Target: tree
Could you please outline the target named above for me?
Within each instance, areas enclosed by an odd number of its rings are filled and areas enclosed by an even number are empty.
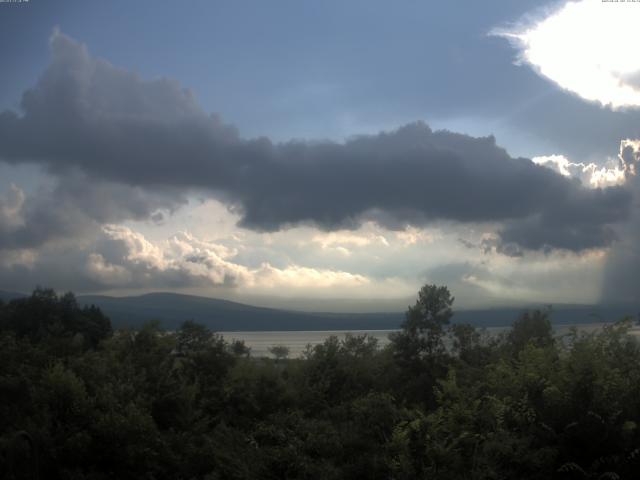
[[[273,355],[277,361],[284,359],[285,359],[289,356],[290,352],[290,348],[284,345],[275,345],[273,346],[268,348],[269,353]]]
[[[473,325],[467,324],[454,324],[451,328],[452,344],[453,352],[457,354],[458,358],[469,365],[479,367],[481,367],[489,360],[490,350],[487,345],[483,344],[482,334]]]
[[[513,348],[515,355],[519,352],[530,342],[539,347],[544,347],[551,346],[554,342],[551,323],[549,318],[551,313],[550,309],[544,310],[536,310],[524,312],[514,323],[513,327],[508,336],[508,341]]]
[[[184,355],[201,352],[210,347],[214,336],[212,332],[205,326],[199,323],[190,320],[183,322],[183,323],[177,333],[176,342],[176,348],[179,353]]]
[[[419,292],[416,304],[408,309],[401,331],[390,335],[392,353],[400,372],[396,379],[398,383],[396,388],[404,393],[407,399],[431,405],[434,401],[433,390],[436,380],[446,374],[447,366],[446,352],[443,341],[444,333],[444,328],[449,322],[453,314],[451,307],[454,300],[446,286],[424,285]]]
[[[58,297],[53,289],[45,289],[38,287],[33,292],[31,296],[12,300],[3,308],[0,317],[0,330],[11,330],[20,338],[27,338],[33,342],[45,341],[60,354],[69,353],[69,348],[96,348],[101,341],[111,336],[112,330],[109,318],[104,315],[98,307],[93,306],[80,308],[74,295],[70,292]]]
[[[444,327],[448,325],[453,313],[451,307],[454,300],[446,286],[424,285],[418,293],[418,298],[415,305],[406,311],[406,319],[402,326],[402,332],[392,338],[392,342],[406,350],[405,353],[409,353],[413,356],[430,356],[444,352],[443,338],[444,334]]]
[[[234,356],[239,357],[249,357],[251,352],[251,348],[247,346],[244,340],[234,339],[229,346],[231,352]]]

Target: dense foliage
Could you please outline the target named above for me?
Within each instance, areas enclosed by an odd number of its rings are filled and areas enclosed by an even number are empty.
[[[640,471],[640,351],[626,320],[591,334],[574,332],[561,339],[553,337],[548,311],[534,311],[521,316],[506,335],[490,337],[468,325],[450,325],[453,299],[445,287],[424,286],[415,305],[409,309],[403,330],[392,336],[390,345],[382,350],[371,336],[331,338],[307,351],[302,359],[290,359],[284,346],[273,348],[274,359],[252,357],[241,342],[230,343],[198,324],[187,321],[177,332],[164,332],[151,322],[138,331],[111,331],[108,319],[96,308],[80,308],[71,294],[59,297],[49,290],[36,290],[31,297],[0,305],[0,470],[1,478],[102,479],[419,479],[426,478],[459,479],[637,478]]]

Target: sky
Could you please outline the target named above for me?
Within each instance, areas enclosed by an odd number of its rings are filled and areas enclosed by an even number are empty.
[[[635,276],[640,266],[637,164],[640,160],[640,58],[636,53],[640,3],[587,0],[566,2],[500,1],[472,2],[292,1],[58,1],[0,2],[0,290],[29,291],[39,284],[78,293],[133,294],[155,291],[173,291],[291,308],[358,311],[402,308],[423,283],[448,285],[461,308],[532,303],[633,302],[640,292]]]

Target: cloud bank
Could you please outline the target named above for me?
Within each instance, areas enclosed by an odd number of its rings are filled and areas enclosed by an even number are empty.
[[[615,237],[612,225],[628,217],[631,196],[623,187],[589,188],[524,158],[511,158],[491,137],[475,138],[446,131],[433,131],[423,123],[409,124],[394,131],[354,138],[343,143],[298,141],[275,144],[266,138],[245,139],[217,116],[204,113],[191,92],[169,79],[142,80],[138,75],[91,56],[85,47],[58,31],[51,38],[52,60],[34,87],[23,93],[21,114],[10,111],[0,113],[0,158],[11,163],[36,162],[60,179],[60,186],[46,199],[23,205],[19,225],[4,214],[0,217],[9,233],[4,242],[14,246],[43,243],[47,236],[73,231],[76,216],[101,224],[159,214],[157,210],[177,208],[188,191],[204,192],[226,202],[230,209],[240,215],[240,226],[259,231],[273,231],[301,224],[311,224],[325,230],[356,228],[367,219],[397,230],[441,220],[457,222],[499,222],[501,242],[520,248],[580,250],[608,246]],[[4,208],[8,213],[16,208],[14,197]],[[64,219],[55,217],[58,210],[64,211]]]
[[[0,251],[0,284],[11,284],[14,289],[28,289],[43,281],[80,291],[144,289],[229,288],[240,286],[265,292],[292,289],[328,288],[341,289],[357,288],[368,285],[370,281],[367,277],[335,269],[305,267],[292,263],[281,268],[265,261],[253,269],[236,261],[237,251],[222,244],[199,238],[186,232],[180,232],[161,242],[154,242],[127,226],[106,224],[89,240],[42,250],[19,249],[7,252]]]

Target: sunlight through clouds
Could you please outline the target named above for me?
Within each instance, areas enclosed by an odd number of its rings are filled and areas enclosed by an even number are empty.
[[[623,185],[631,177],[637,176],[637,165],[640,161],[640,140],[625,139],[620,141],[619,153],[616,158],[608,158],[603,167],[594,163],[572,162],[563,155],[548,155],[533,157],[532,161],[536,164],[545,166],[567,177],[578,178],[585,184],[593,188],[600,188],[617,185]]]
[[[563,155],[546,155],[532,158],[532,161],[537,164],[546,166],[556,171],[564,176],[578,178],[586,185],[596,188],[624,184],[626,179],[624,166],[620,167],[619,162],[614,159],[608,159],[605,166],[599,166],[594,163],[572,162]]]
[[[518,30],[496,29],[491,33],[512,40],[521,51],[521,59],[530,64],[542,75],[568,90],[587,100],[594,101],[613,108],[640,107],[640,60],[637,35],[640,18],[640,3],[630,2],[604,2],[600,0],[584,0],[579,2],[568,2],[542,20]]]
[[[87,272],[93,279],[109,285],[125,284],[137,277],[144,277],[149,282],[170,282],[177,278],[193,284],[255,287],[267,289],[280,288],[294,289],[301,288],[357,287],[368,284],[370,279],[362,275],[324,268],[312,268],[291,264],[283,268],[277,268],[265,261],[257,268],[250,268],[235,261],[237,250],[213,242],[200,239],[187,232],[180,232],[164,242],[154,243],[138,232],[124,226],[114,225],[106,225],[102,229],[110,246],[109,250],[114,252],[111,262],[99,253],[90,253],[87,263]]]

